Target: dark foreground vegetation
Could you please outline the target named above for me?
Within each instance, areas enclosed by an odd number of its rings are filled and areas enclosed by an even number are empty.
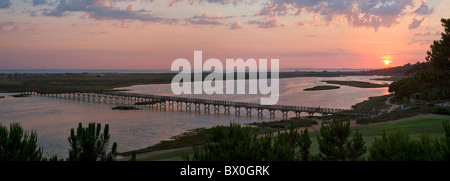
[[[449,121],[442,122],[442,126],[445,131],[445,135],[439,138],[432,138],[427,134],[423,134],[417,139],[411,138],[408,133],[397,131],[387,134],[384,131],[381,138],[375,138],[374,142],[367,148],[361,134],[356,130],[351,131],[349,121],[334,120],[328,125],[323,125],[317,137],[320,152],[317,154],[311,154],[310,150],[312,142],[310,134],[307,129],[299,132],[292,127],[288,132],[278,132],[278,134],[269,133],[259,139],[250,127],[242,127],[237,124],[232,124],[228,127],[220,126],[213,128],[211,137],[209,138],[210,142],[200,146],[195,146],[193,155],[186,155],[182,156],[183,160],[198,161],[309,161],[361,161],[365,160],[372,161],[450,161],[450,130]],[[363,156],[368,152],[368,156]]]
[[[202,145],[209,142],[208,138],[212,136],[214,128],[198,128],[189,130],[179,135],[171,137],[171,140],[164,140],[155,145],[133,151],[119,153],[119,155],[124,156],[130,156],[134,152],[138,154],[143,153],[164,150],[190,147]],[[253,123],[249,124],[252,134],[257,135],[265,134],[271,132],[285,131],[290,129],[292,125],[295,129],[299,128],[303,128],[314,125],[318,124],[317,120],[312,119],[298,118],[292,118],[288,120],[283,120],[277,121]],[[223,129],[229,129],[229,127],[223,127]]]
[[[70,147],[69,150],[69,157],[65,159],[68,161],[113,161],[117,154],[117,144],[114,143],[110,152],[106,151],[110,140],[109,129],[109,125],[106,124],[102,134],[101,129],[101,124],[89,123],[88,127],[84,128],[80,122],[78,128],[70,130],[70,135],[68,139]],[[37,145],[37,135],[35,131],[25,131],[20,124],[14,123],[7,128],[0,123],[0,161],[64,161],[64,159],[60,158],[56,155],[50,158],[43,157],[43,149]]]

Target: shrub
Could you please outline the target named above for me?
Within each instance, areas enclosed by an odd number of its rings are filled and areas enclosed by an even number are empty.
[[[445,136],[439,139],[434,140],[427,134],[423,134],[416,140],[411,139],[409,135],[401,131],[394,132],[388,135],[384,132],[381,139],[375,138],[375,141],[369,149],[369,160],[372,161],[446,161],[450,160],[450,130],[449,121],[444,121],[443,125],[445,132]]]
[[[438,114],[450,115],[450,108],[446,107],[439,106],[435,107],[431,109],[431,113]]]
[[[256,139],[256,135],[251,134],[249,127],[240,128],[242,126],[232,123],[228,128],[221,126],[216,127],[212,129],[213,134],[211,139],[212,143],[205,144],[201,147],[194,147],[194,154],[192,158],[185,156],[184,159],[189,160],[191,159],[197,161],[248,161],[256,159],[257,155],[253,150],[255,150],[254,147]]]
[[[434,141],[434,143],[435,149],[436,149],[434,154],[436,158],[435,160],[450,161],[450,121],[446,121],[442,123],[442,124],[445,131],[445,136],[441,138]]]
[[[191,157],[187,156],[183,156],[183,160],[206,161],[280,161],[309,160],[309,150],[311,143],[307,130],[298,133],[292,123],[290,129],[291,130],[281,133],[280,131],[276,137],[273,133],[267,133],[264,137],[257,139],[256,135],[250,127],[242,127],[237,124],[230,124],[229,127],[220,126],[213,128],[213,134],[211,139],[211,143],[206,144],[201,147],[194,147],[194,155]],[[296,150],[297,146],[301,147],[297,153]]]

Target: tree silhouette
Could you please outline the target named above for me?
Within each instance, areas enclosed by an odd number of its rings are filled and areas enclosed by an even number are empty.
[[[109,126],[107,123],[102,134],[101,132],[101,125],[99,122],[96,126],[96,123],[89,123],[88,128],[83,128],[81,123],[79,123],[76,134],[73,128],[71,130],[71,134],[68,138],[71,147],[69,150],[69,161],[113,161],[116,155],[117,144],[115,142],[112,147],[111,152],[106,153],[106,149],[108,145],[110,137],[109,132]]]
[[[443,33],[441,33],[441,40],[435,40],[431,46],[430,44],[430,51],[427,51],[427,55],[426,60],[431,63],[432,67],[436,69],[449,70],[450,70],[450,19],[445,19],[443,18],[441,19],[442,25],[445,28]]]
[[[322,125],[320,132],[320,136],[317,136],[317,141],[318,139],[320,153],[319,156],[320,159],[328,161],[346,161],[350,160],[352,161],[356,160],[363,155],[366,151],[362,137],[357,130],[352,139],[349,139],[352,132],[350,128],[350,122],[348,121],[333,120],[329,125]]]
[[[9,130],[4,126],[0,124],[0,161],[40,161],[43,159],[42,155],[43,153],[42,148],[38,147],[37,142],[37,135],[35,131],[28,132],[23,130],[22,126],[17,123],[12,123]]]

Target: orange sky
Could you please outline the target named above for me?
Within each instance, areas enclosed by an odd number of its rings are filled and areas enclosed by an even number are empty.
[[[280,68],[381,68],[423,61],[431,42],[440,38],[439,33],[444,30],[440,25],[440,18],[450,18],[450,1],[438,0],[403,0],[399,1],[387,0],[377,0],[375,5],[356,0],[343,0],[339,1],[321,0],[312,5],[300,0],[228,0],[190,1],[158,0],[150,1],[134,0],[88,0],[66,1],[35,0],[17,1],[0,0],[0,69],[169,69],[173,60],[183,58],[193,61],[193,50],[202,50],[204,59],[213,58],[224,60],[228,58],[275,58],[280,59]],[[390,59],[391,65],[384,65],[384,59]]]

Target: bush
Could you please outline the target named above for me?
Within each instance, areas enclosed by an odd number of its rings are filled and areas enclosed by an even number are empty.
[[[282,133],[280,131],[276,137],[273,133],[267,133],[264,137],[257,139],[256,135],[250,127],[242,127],[237,124],[230,124],[229,127],[220,126],[213,128],[213,132],[211,142],[200,147],[194,147],[194,155],[191,157],[187,156],[183,156],[183,160],[206,161],[280,161],[309,160],[309,150],[311,143],[307,130],[298,133],[292,124],[289,131]],[[298,145],[300,148],[298,152],[295,150]]]
[[[42,148],[38,147],[37,142],[37,135],[35,131],[28,132],[24,131],[21,125],[17,123],[12,123],[14,124],[10,124],[10,128],[9,130],[4,126],[0,124],[0,161],[40,161],[43,159],[42,155],[43,153]]]
[[[438,114],[450,115],[450,108],[446,107],[439,106],[435,107],[431,109],[431,113]]]
[[[374,138],[376,139],[369,149],[370,154],[368,159],[371,161],[418,161],[428,160],[432,159],[429,157],[432,153],[432,141],[428,135],[422,135],[419,140],[411,140],[408,134],[401,131],[397,131],[392,133],[388,135],[384,132],[381,139]]]
[[[438,139],[434,141],[435,151],[434,156],[435,154],[435,160],[450,161],[450,121],[446,121],[442,123],[442,124],[445,131],[445,136]]]
[[[250,127],[242,128],[237,124],[230,124],[230,127],[228,128],[221,126],[216,127],[212,129],[213,134],[211,139],[212,143],[203,145],[202,147],[194,147],[194,154],[192,158],[185,156],[182,158],[186,160],[203,161],[248,161],[256,158],[255,152],[252,151],[254,143],[256,139],[256,135],[252,135],[250,132]]]
[[[384,132],[381,139],[375,138],[375,141],[369,149],[369,160],[372,161],[450,161],[450,130],[449,121],[444,121],[443,125],[445,132],[445,136],[440,139],[433,140],[428,134],[422,134],[419,139],[415,140],[411,139],[409,135],[401,131],[394,132],[388,135]]]

